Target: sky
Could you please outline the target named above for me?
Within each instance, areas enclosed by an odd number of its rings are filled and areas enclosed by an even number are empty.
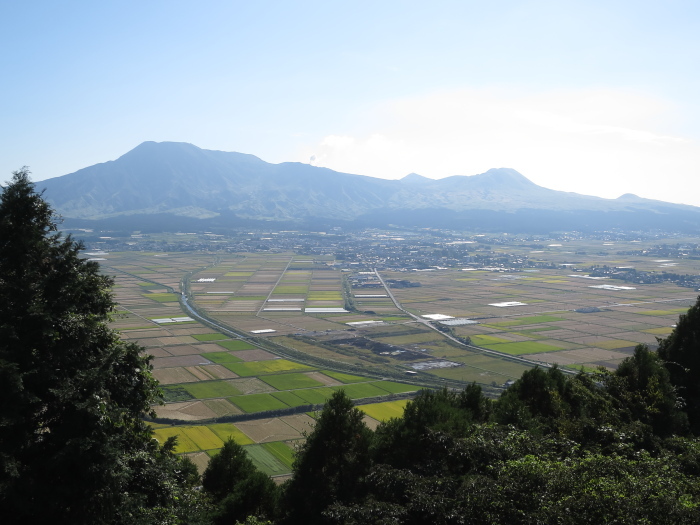
[[[117,158],[146,140],[188,142],[202,148],[254,154],[267,162],[303,162],[344,172],[396,179],[413,172],[432,178],[483,173],[491,168],[512,167],[537,184],[553,189],[611,198],[630,192],[642,197],[700,206],[700,2],[689,0],[432,1],[236,1],[22,1],[0,0],[0,181],[27,164],[36,182]]]

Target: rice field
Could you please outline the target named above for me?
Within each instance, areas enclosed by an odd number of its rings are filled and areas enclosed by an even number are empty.
[[[202,381],[204,382],[190,383],[181,386],[195,398],[199,399],[214,398],[223,398],[241,394],[241,391],[231,384],[225,381]]]
[[[270,360],[253,362],[231,363],[226,363],[224,366],[239,376],[243,377],[258,376],[281,372],[303,370],[313,370],[313,367],[283,359]]]
[[[278,390],[294,390],[304,388],[310,388],[322,386],[322,383],[306,375],[299,373],[287,373],[289,374],[284,374],[265,376],[260,379]]]
[[[291,468],[284,463],[271,451],[263,445],[249,445],[244,447],[248,455],[258,469],[269,476],[274,476],[286,474],[290,472]]]
[[[289,405],[269,394],[252,394],[248,395],[235,396],[227,399],[229,401],[240,408],[245,412],[250,413],[289,408]]]
[[[546,249],[534,256],[526,245],[507,248],[541,260],[546,267],[531,270],[465,271],[455,268],[410,274],[381,270],[383,279],[408,279],[422,286],[391,289],[401,305],[416,316],[435,314],[476,320],[475,324],[450,327],[455,336],[471,339],[474,345],[501,353],[502,357],[459,345],[413,320],[385,298],[354,298],[359,310],[348,314],[306,315],[302,308],[344,306],[344,295],[340,271],[310,257],[284,253],[222,254],[212,267],[210,254],[141,252],[110,253],[103,264],[116,279],[115,297],[120,307],[113,324],[125,339],[144,346],[152,356],[156,376],[162,381],[167,403],[158,413],[189,422],[185,426],[156,428],[158,440],[178,436],[177,453],[199,454],[214,451],[229,434],[241,444],[266,443],[261,449],[289,468],[272,450],[289,451],[288,440],[300,439],[310,420],[289,418],[198,426],[209,431],[191,430],[197,421],[227,415],[322,403],[340,387],[355,399],[412,391],[417,388],[401,382],[370,380],[361,373],[410,370],[413,363],[445,359],[461,366],[423,371],[428,376],[499,386],[530,368],[510,356],[577,369],[613,368],[640,343],[655,346],[657,337],[668,336],[677,320],[695,300],[696,292],[670,284],[634,284],[630,290],[599,289],[569,264],[630,265],[646,270],[657,268],[650,259],[638,256],[613,256],[572,243],[570,248]],[[206,268],[193,275],[190,286],[192,300],[211,317],[251,339],[232,339],[194,321],[157,324],[151,320],[187,316],[178,303],[181,277],[198,268]],[[281,359],[254,344],[263,338],[318,358],[358,367],[356,375]],[[381,422],[399,409],[363,404],[369,417]],[[698,273],[697,263],[680,261],[674,272]],[[389,346],[375,349],[348,344],[362,338]],[[375,290],[352,288],[352,294],[375,295]],[[384,321],[380,324],[348,326],[352,322]],[[639,245],[620,246],[620,250],[639,250]],[[521,306],[496,307],[499,302]],[[201,278],[212,278],[212,282],[197,282]],[[252,332],[266,330],[260,337]]]
[[[371,417],[379,421],[386,421],[393,418],[398,418],[402,416],[405,407],[409,400],[398,400],[388,402],[360,405],[358,408]]]

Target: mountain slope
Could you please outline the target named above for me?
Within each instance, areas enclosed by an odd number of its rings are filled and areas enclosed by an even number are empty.
[[[88,167],[71,174],[43,181],[38,186],[46,188],[45,196],[64,217],[95,220],[122,216],[163,214],[201,219],[288,221],[294,222],[315,220],[396,222],[396,218],[422,217],[443,223],[487,212],[501,214],[543,213],[588,214],[597,213],[645,216],[647,223],[652,224],[654,216],[669,219],[679,214],[679,222],[700,225],[700,208],[669,204],[628,195],[615,199],[606,199],[552,190],[538,186],[516,171],[508,168],[492,169],[482,174],[470,176],[452,176],[436,181],[413,173],[400,180],[389,180],[343,173],[299,163],[270,164],[252,155],[200,149],[190,144],[145,142],[116,160]]]

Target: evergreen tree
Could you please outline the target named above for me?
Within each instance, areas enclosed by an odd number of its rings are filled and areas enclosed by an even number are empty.
[[[100,274],[98,264],[80,257],[81,244],[57,232],[56,218],[50,206],[34,188],[26,168],[16,172],[0,196],[0,383],[4,389],[0,401],[0,515],[5,523],[139,523],[136,514],[144,515],[144,505],[152,508],[172,506],[173,494],[189,482],[180,476],[187,465],[156,445],[141,417],[158,398],[158,387],[150,372],[149,357],[141,356],[139,346],[124,342],[107,326],[115,305],[110,289],[113,280]]]
[[[343,390],[338,390],[328,400],[314,427],[299,451],[293,466],[294,473],[293,477],[286,487],[286,509],[289,513],[287,522],[291,524],[303,523],[308,525],[328,522],[322,513],[333,503],[350,503],[355,501],[361,496],[363,480],[370,468],[369,449],[372,433],[363,422],[363,413],[355,407]]]
[[[264,517],[273,517],[276,505],[277,487],[269,477],[262,472],[258,471],[242,446],[236,443],[233,439],[229,438],[218,454],[211,459],[207,468],[204,473],[202,483],[206,492],[210,494],[217,506],[214,516],[215,523],[231,523],[236,520],[242,520],[249,516]]]
[[[695,435],[700,435],[700,296],[686,314],[681,315],[673,332],[665,339],[659,341],[658,355],[666,362],[665,366],[669,372],[671,382],[677,389],[678,395],[684,402],[691,429]]]

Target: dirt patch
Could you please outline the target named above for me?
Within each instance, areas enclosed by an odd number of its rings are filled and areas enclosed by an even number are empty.
[[[187,371],[197,378],[198,381],[205,381],[214,379],[218,379],[210,374],[206,373],[206,367],[200,366],[196,366],[192,367],[186,367]]]
[[[155,369],[153,372],[153,376],[162,384],[166,385],[180,383],[196,382],[201,379],[192,374],[186,369],[178,367],[172,368]]]
[[[292,478],[292,474],[285,474],[283,475],[277,476],[273,476],[272,478],[273,482],[277,485],[281,485],[285,483],[288,480]]]
[[[557,363],[564,366],[573,364],[586,363],[593,363],[606,361],[619,360],[625,358],[627,354],[617,351],[613,351],[591,348],[586,348],[582,349],[572,350],[558,352],[534,354],[528,356],[527,358],[542,362],[553,363]],[[608,362],[606,366],[611,365]]]
[[[243,413],[240,409],[224,399],[209,399],[202,402],[210,409],[216,413],[217,417],[232,415]]]
[[[217,344],[200,344],[191,346],[196,349],[198,353],[219,352],[225,351],[222,347]]]
[[[245,361],[261,361],[265,360],[274,359],[279,357],[271,353],[261,349],[256,349],[254,350],[244,350],[235,352],[235,356]]]
[[[160,347],[153,347],[148,349],[146,353],[153,356],[154,357],[170,357],[172,354]]]
[[[160,337],[156,339],[160,344],[164,346],[180,344],[188,344],[195,343],[198,341],[192,337],[188,336],[169,336],[167,337]]]
[[[167,331],[166,331],[161,328],[155,327],[153,329],[135,330],[130,330],[127,332],[121,334],[124,339],[138,339],[145,338],[158,337],[167,335]]]
[[[366,415],[363,417],[363,421],[367,427],[371,429],[369,430],[375,431],[378,426],[379,426],[380,422],[375,419],[370,417]]]
[[[195,421],[212,418],[216,417],[216,413],[201,401],[186,401],[188,402],[172,403],[157,407],[155,409],[157,417],[174,419],[178,419],[186,421]]]
[[[299,432],[310,431],[312,430],[315,423],[315,420],[307,414],[299,414],[291,416],[285,416],[281,418],[287,424]]]
[[[169,352],[175,356],[188,355],[199,354],[203,352],[198,351],[195,346],[191,345],[172,345],[167,347]]]
[[[278,418],[272,419],[264,419],[246,422],[237,423],[234,425],[257,443],[288,440],[301,438],[302,434],[285,422]]]
[[[154,369],[177,367],[193,366],[210,364],[212,362],[199,355],[189,355],[187,356],[167,357],[154,359],[153,364]]]
[[[208,465],[210,458],[207,453],[203,452],[196,452],[182,455],[189,458],[196,466],[199,474],[202,475],[206,469]]]
[[[208,365],[203,368],[203,372],[211,375],[213,379],[231,379],[238,378],[239,376],[222,365],[213,364],[215,365]]]
[[[322,373],[318,372],[310,372],[303,374],[317,381],[321,382],[325,386],[338,386],[343,384],[343,383]]]
[[[241,378],[237,379],[233,379],[226,381],[237,388],[244,394],[263,393],[275,391],[277,390],[257,378]]]

